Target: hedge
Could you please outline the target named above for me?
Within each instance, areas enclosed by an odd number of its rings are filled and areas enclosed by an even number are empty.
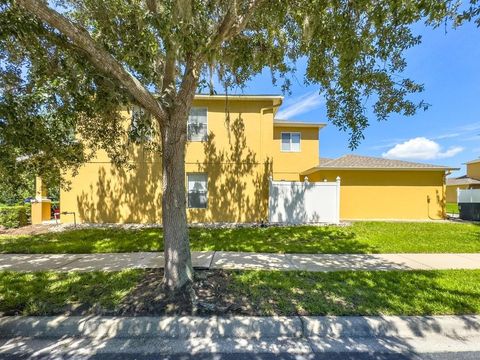
[[[30,218],[31,212],[30,205],[20,205],[16,206],[0,206],[0,226],[8,228],[15,228],[27,225],[30,223]]]

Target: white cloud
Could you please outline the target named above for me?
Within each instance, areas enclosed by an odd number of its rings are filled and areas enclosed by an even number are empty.
[[[315,92],[308,93],[295,98],[289,99],[284,109],[279,110],[276,116],[279,119],[283,119],[288,120],[296,116],[307,112],[318,107],[324,103],[324,99],[322,95],[315,91]]]
[[[480,130],[480,122],[474,122],[476,123],[471,123],[466,125],[460,126],[458,129],[464,132],[466,132]]]
[[[451,133],[449,134],[445,134],[434,137],[433,139],[438,140],[452,138],[458,137],[462,134],[458,133]]]
[[[428,160],[448,158],[452,157],[464,150],[463,147],[455,146],[443,151],[440,145],[435,141],[422,137],[417,137],[396,145],[386,152],[381,155],[386,158],[397,159],[424,160]]]

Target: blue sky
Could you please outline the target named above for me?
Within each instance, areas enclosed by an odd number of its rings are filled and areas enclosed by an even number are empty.
[[[464,162],[480,157],[480,29],[471,24],[467,24],[458,29],[430,28],[418,25],[414,28],[417,34],[422,35],[422,43],[406,52],[408,66],[405,75],[425,85],[425,91],[419,96],[432,106],[426,111],[420,111],[412,117],[393,115],[385,122],[377,122],[373,116],[365,133],[365,139],[353,153],[364,155],[386,157],[452,166],[463,168],[452,175],[462,175],[465,171]],[[294,120],[327,122],[326,111],[323,99],[318,93],[318,87],[303,85],[302,78],[304,64],[300,63],[297,75],[299,81],[293,83],[291,96],[285,96],[281,117]],[[348,145],[348,135],[340,131],[331,124],[320,131],[320,156],[325,157],[337,157],[350,152]],[[251,81],[243,92],[248,93],[280,93],[280,88],[271,85],[269,73],[265,72]]]

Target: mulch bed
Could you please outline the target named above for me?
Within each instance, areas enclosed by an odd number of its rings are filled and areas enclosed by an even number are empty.
[[[40,224],[38,225],[29,225],[17,228],[6,228],[2,226],[0,226],[0,235],[37,235],[47,233],[54,227],[58,225],[50,224]]]
[[[171,298],[167,297],[161,285],[163,274],[163,269],[149,269],[134,290],[128,294],[120,306],[115,312],[115,315],[128,316],[139,316],[146,315],[150,316],[161,315],[226,315],[230,314],[245,315],[256,315],[255,308],[247,298],[240,297],[231,290],[228,285],[231,276],[228,272],[220,270],[196,270],[193,288],[195,295],[193,304],[187,293],[179,297]]]

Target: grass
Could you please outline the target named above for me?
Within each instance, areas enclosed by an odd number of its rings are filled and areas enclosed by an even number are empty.
[[[205,250],[286,253],[399,253],[406,252],[417,253],[421,252],[436,253],[480,252],[480,225],[463,223],[421,223],[385,222],[359,222],[347,227],[329,226],[268,227],[262,228],[213,229],[197,228],[190,229],[191,250]],[[162,230],[158,228],[149,228],[137,230],[127,230],[116,228],[97,228],[93,229],[82,229],[36,235],[0,235],[0,253],[89,253],[159,251],[163,250],[163,245],[161,240]]]
[[[318,273],[266,271],[237,271],[229,273],[228,295],[244,305],[250,307],[259,315],[292,315],[296,314],[313,315],[417,315],[480,314],[480,270],[446,270],[442,271],[385,271],[370,272],[366,271]],[[84,309],[86,313],[115,314],[126,298],[140,282],[145,270],[130,270],[121,272],[61,273],[48,272],[32,273],[0,272],[0,314],[45,315],[67,313],[72,309]]]
[[[138,270],[126,270],[119,272],[93,272],[81,273],[71,272],[67,273],[53,272],[38,272],[32,273],[10,272],[0,272],[0,313],[27,315],[52,315],[67,312],[78,307],[89,308],[114,309],[119,303],[135,286],[141,277],[142,272]]]
[[[273,272],[259,271],[237,272],[234,277],[233,285],[239,294],[249,297],[262,314],[267,315],[279,314],[286,315],[300,314],[311,315],[421,315],[476,314],[480,313],[480,270],[447,270],[445,271],[373,271],[317,273],[295,272]]]
[[[446,203],[446,213],[453,214],[459,214],[458,204],[456,203]]]

